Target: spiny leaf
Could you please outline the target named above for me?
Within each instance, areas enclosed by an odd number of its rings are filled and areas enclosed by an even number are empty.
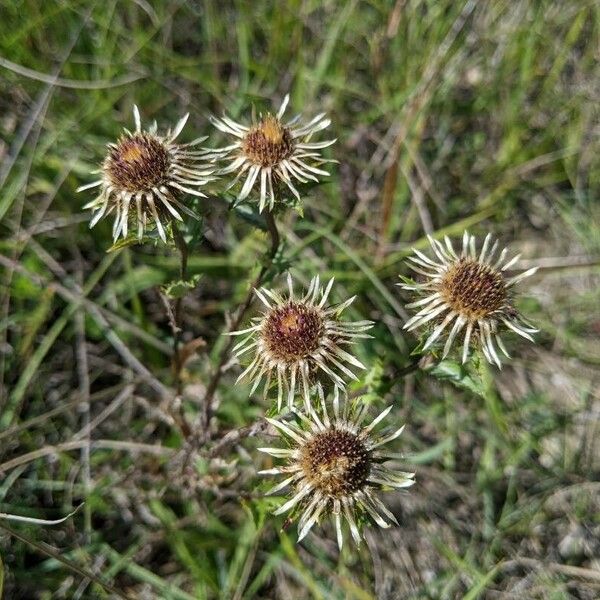
[[[137,233],[131,233],[125,238],[119,239],[106,250],[107,253],[111,253],[124,248],[134,245],[142,245],[146,243],[153,243],[160,240],[157,230],[143,234],[142,238],[138,238]]]
[[[455,386],[472,392],[482,397],[485,397],[485,387],[483,382],[479,376],[468,371],[463,365],[451,360],[444,360],[427,371],[438,379],[452,382]]]
[[[162,292],[168,297],[172,299],[180,298],[190,291],[196,288],[201,278],[201,274],[197,274],[186,280],[175,280],[161,288]]]

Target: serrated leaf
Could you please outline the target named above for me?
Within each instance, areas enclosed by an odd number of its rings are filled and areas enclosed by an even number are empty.
[[[363,401],[370,401],[368,402],[378,401],[390,389],[392,382],[385,374],[385,367],[384,362],[381,358],[377,358],[362,379],[368,391],[362,396]]]
[[[416,285],[416,282],[411,278],[403,275],[399,275],[399,278],[404,284],[412,286]]]
[[[196,288],[201,278],[201,274],[196,274],[188,280],[176,280],[162,287],[161,289],[164,294],[171,299],[181,298],[190,291]]]
[[[428,336],[424,335],[422,335],[419,340],[418,344],[414,347],[409,356],[419,356],[423,354],[423,350]]]
[[[478,375],[471,373],[462,365],[454,361],[448,360],[444,360],[428,370],[430,374],[441,380],[452,382],[456,386],[474,393],[485,398],[485,390],[484,383]]]
[[[238,203],[236,204],[232,202],[230,208],[243,220],[250,224],[257,229],[266,230],[264,220],[260,214],[253,209],[252,205],[243,203]]]
[[[188,252],[192,252],[194,248],[196,248],[202,240],[204,236],[204,219],[200,216],[195,219],[191,219],[185,223],[185,228],[184,237],[188,246]]]
[[[106,253],[111,253],[124,248],[134,245],[143,245],[144,243],[157,241],[159,239],[158,234],[154,235],[150,234],[144,234],[141,239],[137,237],[137,234],[133,233],[124,238],[119,239],[109,247],[106,251]]]
[[[364,378],[365,385],[371,388],[380,386],[384,371],[384,367],[382,359],[378,356],[371,367],[367,372]]]

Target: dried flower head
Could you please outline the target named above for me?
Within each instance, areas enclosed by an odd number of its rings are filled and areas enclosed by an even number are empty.
[[[495,343],[506,356],[510,357],[499,335],[500,326],[505,326],[530,341],[534,341],[530,334],[537,331],[520,316],[512,302],[512,288],[514,284],[536,272],[537,268],[533,268],[513,277],[506,277],[506,271],[515,265],[520,255],[506,261],[508,251],[505,247],[495,261],[499,241],[495,242],[490,248],[492,237],[488,233],[479,254],[476,252],[476,238],[465,231],[460,256],[456,253],[449,238],[445,236],[445,245],[430,237],[430,243],[435,255],[433,259],[414,249],[416,256],[409,257],[411,268],[426,279],[420,284],[400,284],[405,289],[414,291],[425,297],[408,305],[421,308],[403,327],[409,331],[432,322],[434,326],[422,349],[427,350],[445,331],[452,324],[443,349],[443,357],[447,356],[454,340],[466,326],[463,344],[462,363],[467,361],[470,341],[478,342],[487,361],[502,367]]]
[[[100,186],[100,194],[84,207],[93,211],[90,229],[103,217],[114,213],[113,237],[115,242],[121,235],[126,238],[130,221],[136,221],[138,238],[141,239],[149,220],[153,220],[162,240],[167,241],[162,221],[173,218],[182,221],[180,210],[197,219],[197,217],[182,201],[182,196],[187,193],[200,197],[207,197],[197,189],[212,179],[212,170],[206,167],[205,160],[206,151],[192,148],[207,138],[199,138],[187,144],[179,144],[174,142],[182,130],[189,115],[185,115],[177,124],[173,132],[169,129],[164,136],[158,135],[156,122],[146,131],[142,130],[139,109],[134,105],[135,132],[126,131],[116,143],[108,144],[108,151],[100,171],[101,179],[80,187],[78,192]]]
[[[318,182],[317,176],[328,176],[329,173],[317,167],[327,162],[332,162],[322,157],[320,150],[334,144],[336,140],[310,143],[311,135],[328,127],[331,122],[322,112],[304,126],[299,122],[299,115],[285,124],[281,120],[290,99],[287,94],[277,114],[260,115],[258,122],[248,126],[236,122],[224,115],[221,119],[213,118],[212,122],[217,129],[237,139],[233,144],[213,151],[210,158],[231,160],[231,164],[219,171],[220,174],[238,172],[230,187],[245,176],[245,181],[238,196],[239,201],[247,199],[256,182],[260,187],[259,213],[268,205],[272,210],[277,199],[274,185],[282,181],[299,201],[300,195],[293,182],[306,183],[310,180]]]
[[[288,461],[285,465],[260,472],[267,475],[284,475],[285,479],[269,491],[271,495],[291,486],[294,491],[293,497],[274,512],[279,515],[297,506],[302,513],[298,521],[299,542],[323,515],[333,515],[340,550],[343,542],[341,522],[343,516],[348,522],[353,539],[358,544],[361,539],[358,524],[366,512],[381,527],[386,528],[398,521],[376,495],[383,488],[406,488],[414,485],[414,474],[393,470],[382,465],[383,462],[396,456],[382,452],[379,448],[398,437],[405,427],[383,435],[374,435],[374,429],[389,413],[393,406],[387,408],[367,426],[362,425],[368,406],[359,401],[351,405],[347,400],[340,414],[339,390],[335,389],[333,400],[333,418],[328,414],[322,389],[318,386],[320,408],[318,412],[311,406],[306,415],[295,411],[296,422],[266,419],[287,438],[290,448],[259,448],[263,452]]]
[[[231,334],[247,336],[233,348],[233,353],[239,357],[249,351],[253,351],[253,359],[237,380],[247,378],[255,380],[251,393],[255,390],[265,376],[265,395],[275,375],[277,379],[278,391],[277,408],[281,409],[284,393],[287,389],[287,406],[292,407],[296,390],[296,381],[301,380],[305,405],[309,405],[309,390],[319,372],[329,378],[335,386],[343,389],[345,384],[339,372],[356,381],[356,377],[344,363],[363,369],[364,365],[343,347],[352,343],[354,339],[369,337],[365,332],[374,324],[366,320],[356,322],[340,321],[340,314],[354,301],[353,297],[339,305],[326,305],[333,283],[333,278],[323,291],[318,275],[313,278],[304,297],[295,299],[292,279],[288,273],[288,296],[284,297],[276,292],[263,288],[254,291],[266,308],[262,316],[255,318],[251,327]]]

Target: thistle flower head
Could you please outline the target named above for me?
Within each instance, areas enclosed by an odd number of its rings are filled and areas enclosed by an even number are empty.
[[[455,339],[464,330],[462,361],[466,362],[471,341],[478,342],[487,361],[502,366],[496,346],[510,359],[499,332],[503,326],[534,342],[530,334],[537,331],[521,317],[513,304],[512,287],[518,282],[534,273],[538,268],[533,268],[515,276],[507,277],[506,272],[517,263],[519,256],[506,260],[508,249],[503,249],[497,257],[499,242],[492,243],[492,237],[488,233],[479,254],[476,249],[476,238],[464,232],[461,254],[456,253],[449,238],[445,237],[444,244],[430,237],[429,240],[435,256],[431,258],[415,249],[415,256],[409,257],[410,267],[424,279],[422,283],[400,285],[405,289],[413,291],[424,297],[406,306],[420,309],[403,327],[409,331],[431,323],[435,326],[423,346],[424,351],[449,330],[443,350],[443,357],[447,356]]]
[[[135,193],[139,190],[147,191],[160,184],[167,179],[169,166],[169,152],[160,141],[144,132],[137,133],[122,136],[116,145],[109,147],[109,151],[104,163],[104,169],[107,177],[112,185],[120,189]]]
[[[285,297],[278,293],[265,288],[254,290],[266,309],[262,315],[254,319],[251,327],[231,334],[246,336],[233,349],[234,354],[239,357],[252,351],[252,359],[238,379],[254,379],[252,394],[264,378],[266,395],[274,376],[277,380],[278,394],[277,406],[280,411],[286,393],[288,408],[293,406],[297,382],[301,383],[305,406],[309,404],[309,391],[312,384],[316,382],[319,372],[331,380],[336,387],[345,388],[343,376],[352,379],[357,378],[347,365],[363,369],[364,365],[344,348],[351,344],[354,339],[369,337],[365,332],[373,326],[372,322],[364,320],[356,322],[342,321],[340,315],[353,301],[354,297],[338,305],[328,305],[327,301],[333,284],[333,278],[323,290],[318,275],[312,279],[307,292],[302,298],[295,298],[291,276],[288,275],[288,295]]]
[[[300,463],[305,478],[325,494],[332,498],[338,498],[351,494],[365,486],[370,470],[370,457],[367,448],[361,439],[354,433],[341,429],[332,429],[315,434],[300,450]]]
[[[251,127],[243,139],[241,147],[243,153],[253,164],[266,168],[272,168],[282,161],[290,157],[294,150],[294,141],[289,129],[283,126],[281,122],[275,117],[268,113],[257,125]]]
[[[135,132],[125,131],[117,142],[108,145],[108,151],[100,170],[101,179],[80,187],[78,191],[99,187],[99,195],[84,207],[92,210],[91,228],[103,217],[114,213],[113,237],[115,242],[120,236],[126,238],[130,223],[135,222],[137,226],[137,236],[141,239],[149,221],[153,220],[162,240],[167,241],[163,221],[173,219],[182,220],[181,211],[193,217],[198,218],[181,200],[184,194],[206,197],[197,189],[212,179],[212,170],[204,164],[206,151],[192,149],[205,138],[200,138],[186,144],[179,144],[174,141],[182,130],[189,115],[185,115],[178,123],[173,131],[168,130],[164,136],[158,135],[156,123],[147,131],[142,130],[139,109],[134,105]]]
[[[236,122],[224,115],[221,119],[213,118],[212,122],[216,128],[232,137],[234,141],[231,145],[212,151],[211,158],[231,161],[228,166],[220,170],[220,174],[237,173],[229,188],[233,187],[240,179],[245,178],[238,196],[239,201],[246,199],[256,185],[259,190],[259,213],[267,206],[272,210],[277,200],[276,193],[278,187],[277,183],[283,183],[299,201],[300,195],[294,183],[318,182],[318,176],[328,176],[329,173],[318,167],[327,162],[332,162],[322,157],[320,150],[333,144],[336,140],[317,142],[310,141],[313,134],[328,127],[331,122],[323,112],[306,124],[301,124],[298,116],[286,123],[281,120],[290,99],[287,94],[277,114],[260,115],[258,122],[247,125]]]
[[[377,436],[373,430],[388,414],[393,406],[386,409],[367,426],[363,426],[367,405],[346,402],[340,411],[339,390],[334,389],[333,416],[328,413],[322,388],[317,387],[320,404],[318,410],[310,406],[306,415],[295,412],[296,422],[268,419],[283,435],[289,444],[289,448],[259,448],[263,452],[288,461],[283,465],[260,473],[270,475],[284,475],[284,480],[268,492],[273,494],[291,487],[293,496],[274,513],[281,514],[294,508],[301,512],[298,525],[299,542],[322,516],[333,515],[340,550],[343,542],[342,517],[348,522],[353,539],[358,544],[362,538],[358,525],[363,516],[369,515],[379,526],[386,528],[398,521],[379,499],[377,493],[383,488],[406,488],[414,484],[414,474],[391,469],[381,464],[392,457],[379,449],[400,435],[405,427]]]

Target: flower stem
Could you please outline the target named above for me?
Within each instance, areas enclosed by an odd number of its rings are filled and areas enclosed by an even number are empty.
[[[174,353],[173,364],[177,395],[180,395],[182,390],[180,353],[182,326],[182,302],[183,298],[181,296],[176,299],[174,307],[174,319],[175,323],[174,334]],[[179,230],[175,222],[173,220],[172,230],[175,244],[180,254],[180,279],[185,282],[188,277],[187,264],[188,266],[188,246],[182,234]]]
[[[493,376],[488,363],[480,348],[478,351],[479,357],[479,365],[478,370],[480,374],[484,388],[484,396],[485,404],[491,419],[502,438],[506,438],[509,431],[509,427],[506,421],[503,410],[501,401],[498,395]]]
[[[423,358],[427,356],[427,354],[417,354],[413,359],[413,360],[401,369],[396,374],[398,378],[407,376],[413,372],[418,370],[421,366],[421,362]]]
[[[279,248],[280,244],[280,238],[277,226],[272,211],[267,210],[264,214],[267,227],[271,240],[271,245],[270,250],[268,256],[270,262],[273,260]]]
[[[260,286],[267,272],[271,265],[280,245],[280,238],[276,223],[272,212],[267,210],[264,214],[267,227],[271,240],[270,248],[267,255],[267,259],[261,268],[259,273],[251,285],[245,298],[238,310],[228,329],[227,333],[237,330],[240,326],[243,319],[252,302],[254,289]],[[217,388],[223,373],[223,368],[229,356],[231,350],[236,340],[230,336],[227,342],[220,353],[216,368],[208,384],[204,398],[203,405],[204,409],[201,423],[204,436],[202,441],[207,441],[209,437],[209,426],[212,415],[213,407],[213,399]]]
[[[175,383],[176,395],[176,399],[180,398],[183,391],[183,383],[181,377],[181,373],[183,366],[181,359],[181,347],[182,341],[181,336],[183,328],[182,317],[182,307],[183,297],[181,296],[176,299],[173,312],[173,343],[174,347],[173,360],[173,371]],[[188,278],[188,263],[189,249],[184,237],[178,228],[176,222],[173,220],[172,225],[173,236],[175,244],[180,254],[180,279],[185,282]],[[185,438],[191,433],[191,428],[185,416],[181,402],[177,400],[178,410],[171,406],[170,414],[179,427]]]
[[[188,256],[189,252],[187,243],[184,238],[174,221],[173,226],[173,232],[175,244],[179,251],[181,257],[180,276],[182,280],[186,280],[188,276],[187,268],[188,262]]]

